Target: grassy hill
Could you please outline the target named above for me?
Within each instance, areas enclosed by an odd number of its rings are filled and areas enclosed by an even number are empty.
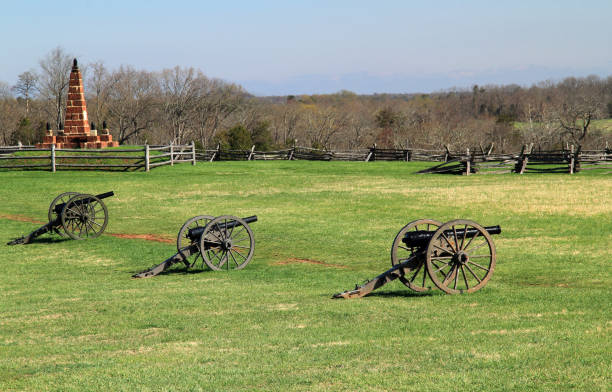
[[[611,319],[612,307],[610,249],[612,238],[612,180],[606,171],[560,175],[528,175],[450,176],[413,174],[429,164],[394,162],[283,162],[220,162],[159,168],[149,173],[79,172],[0,172],[0,231],[3,270],[0,276],[0,390],[61,390],[210,391],[214,390],[317,391],[466,390],[513,391],[606,390],[610,386]],[[498,257],[496,271],[487,286],[474,294],[451,296],[436,291],[418,295],[396,281],[361,299],[333,301],[330,297],[390,268],[389,251],[394,237],[404,224],[419,217],[444,221],[463,217],[487,225],[501,224],[502,234],[494,238]],[[152,279],[134,280],[131,275],[160,262],[177,251],[172,242],[183,222],[198,214],[258,215],[259,221],[252,224],[256,242],[254,260],[242,271],[213,272],[200,267],[186,273],[180,266]],[[105,200],[111,217],[106,234],[96,240],[76,241],[47,236],[30,245],[9,247],[3,243],[38,227],[27,220],[43,220],[52,197],[67,190],[97,193],[114,190],[117,196]],[[140,235],[165,239],[170,243],[116,237],[109,234]]]

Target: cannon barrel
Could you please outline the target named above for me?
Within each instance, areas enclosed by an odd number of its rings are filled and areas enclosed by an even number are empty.
[[[114,196],[114,191],[111,191],[103,193],[94,196],[101,200],[110,197]],[[55,205],[54,209],[56,213],[56,214],[60,215],[66,204],[67,203],[63,203]],[[84,202],[86,200],[84,200],[80,202]]]
[[[188,231],[187,237],[191,239],[192,241],[200,238],[205,230],[205,227],[196,227]],[[233,221],[227,224],[220,224],[218,225],[220,229],[225,228],[231,228],[236,226],[240,223]],[[241,219],[247,223],[247,224],[252,223],[257,221],[257,216],[250,216]]]
[[[429,242],[434,235],[435,231],[418,230],[420,231],[415,231],[407,232],[402,240],[407,246],[412,247],[424,248],[428,246]],[[465,229],[456,230],[457,236],[459,238],[473,238],[480,232],[474,228],[469,228],[466,233]],[[488,226],[483,228],[491,235],[496,235],[501,233],[501,227],[497,225],[495,226]],[[443,233],[448,237],[454,235],[453,230],[448,230]]]

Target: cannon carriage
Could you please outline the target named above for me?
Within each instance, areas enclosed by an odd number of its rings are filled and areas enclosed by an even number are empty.
[[[65,192],[57,196],[50,204],[48,211],[48,223],[26,235],[14,239],[7,243],[7,245],[27,244],[32,242],[36,238],[46,233],[54,233],[62,237],[66,236],[76,240],[80,240],[98,237],[103,233],[108,223],[108,211],[106,206],[102,200],[109,197],[114,196],[114,191],[94,195],[75,192]]]
[[[194,267],[200,261],[214,271],[234,269],[238,270],[243,268],[249,263],[253,256],[255,243],[253,233],[248,223],[257,222],[257,216],[251,216],[243,218],[227,215],[216,217],[208,215],[200,215],[189,219],[183,225],[178,233],[176,242],[177,252],[172,256],[161,263],[133,276],[135,278],[145,278],[157,275],[178,263],[183,263],[188,269]]]
[[[437,288],[449,294],[473,293],[486,285],[493,273],[496,262],[496,250],[491,236],[501,233],[501,226],[492,226],[484,227],[470,220],[454,220],[443,224],[433,219],[419,219],[411,222],[402,228],[395,237],[391,249],[391,268],[362,285],[356,285],[355,289],[335,294],[332,298],[356,298],[364,296],[398,278],[407,287],[418,292],[424,292]]]

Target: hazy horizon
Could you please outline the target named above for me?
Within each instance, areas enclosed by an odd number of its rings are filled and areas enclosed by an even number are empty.
[[[606,20],[612,13],[612,3],[598,0],[586,4],[573,1],[517,1],[509,5],[480,1],[441,1],[424,4],[393,0],[374,5],[370,2],[338,0],[333,3],[317,0],[306,3],[276,1],[220,3],[178,0],[169,5],[161,1],[111,1],[64,5],[44,1],[12,2],[4,5],[0,34],[2,38],[3,60],[0,66],[0,80],[13,85],[21,72],[38,68],[38,61],[58,45],[82,64],[103,60],[109,70],[122,65],[153,71],[177,66],[200,68],[207,76],[237,83],[255,95],[323,94],[347,90],[360,94],[385,93],[426,93],[454,88],[468,88],[474,84],[515,84],[526,86],[542,81],[593,75],[606,77],[612,74],[612,25]]]

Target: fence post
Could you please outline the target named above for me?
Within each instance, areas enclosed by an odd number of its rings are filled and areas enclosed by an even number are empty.
[[[470,175],[471,170],[471,166],[470,151],[468,147],[466,151],[467,155],[467,158],[465,168],[466,166],[466,171],[464,174],[466,175]]]
[[[170,165],[173,166],[174,162],[174,149],[173,142],[171,142],[170,145]]]
[[[574,146],[573,143],[570,147],[570,151],[569,170],[569,174],[574,174],[575,157],[574,154]]]
[[[150,171],[150,156],[149,145],[147,144],[145,144],[145,171],[148,172]]]
[[[51,144],[51,170],[54,174],[56,171],[56,157],[55,144]]]
[[[248,161],[252,160],[252,158],[254,154],[255,145],[253,145],[251,149],[248,157]]]
[[[196,156],[195,145],[194,141],[191,141],[192,165],[196,166]]]

